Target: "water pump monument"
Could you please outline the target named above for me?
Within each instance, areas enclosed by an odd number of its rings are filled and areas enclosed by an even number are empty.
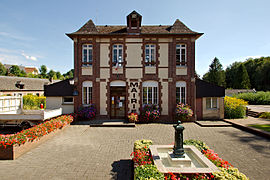
[[[183,132],[185,128],[181,125],[181,121],[177,121],[179,122],[173,126],[175,130],[175,140],[174,145],[151,145],[150,150],[155,164],[160,172],[164,173],[168,173],[168,172],[185,174],[196,173],[210,173],[215,172],[220,170],[199,151],[195,146],[191,145],[183,145]]]

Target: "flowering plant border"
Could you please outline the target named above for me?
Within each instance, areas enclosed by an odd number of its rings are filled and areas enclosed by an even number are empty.
[[[232,179],[237,178],[235,179],[239,179],[248,180],[248,179],[244,174],[239,172],[238,169],[233,167],[229,162],[224,160],[221,158],[203,142],[198,140],[194,140],[192,139],[190,140],[185,140],[184,143],[185,144],[193,145],[198,149],[213,163],[220,169],[220,172],[206,173],[198,174],[200,173],[190,174],[185,174],[173,173],[169,172],[164,174],[164,179],[167,180],[176,180],[181,179],[185,180],[202,179],[223,179],[228,177]],[[136,143],[137,144],[141,141],[137,140],[134,145],[134,151],[135,152],[131,153],[132,159],[134,163],[134,171],[137,173],[134,173],[134,179],[137,180],[141,179],[141,177],[136,177],[136,175],[138,175],[142,174],[142,173],[140,168],[139,174],[136,168],[139,167],[143,167],[142,169],[144,169],[149,166],[155,166],[153,162],[153,159],[151,153],[149,149],[149,145],[152,144],[152,140],[147,140],[150,142],[145,143],[145,147],[135,148]],[[152,173],[148,167],[147,171],[143,172],[148,174],[143,174],[145,176],[149,179],[153,178],[154,179],[153,174],[156,175],[157,173]],[[151,168],[151,169],[156,170],[155,168]]]
[[[74,116],[72,115],[63,115],[58,117],[57,117],[28,129],[22,131],[15,134],[10,134],[6,135],[0,134],[0,159],[14,159],[31,149],[30,144],[34,144],[38,142],[46,137],[61,129],[62,129],[68,125],[74,120]],[[18,148],[20,148],[19,153],[16,152]],[[29,146],[29,148],[23,148],[27,146]]]

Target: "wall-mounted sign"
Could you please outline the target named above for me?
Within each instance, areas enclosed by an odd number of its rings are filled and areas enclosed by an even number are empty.
[[[131,106],[132,106],[131,110],[132,112],[136,112],[136,107],[137,101],[138,101],[136,97],[138,97],[139,87],[138,82],[130,82],[131,94]]]

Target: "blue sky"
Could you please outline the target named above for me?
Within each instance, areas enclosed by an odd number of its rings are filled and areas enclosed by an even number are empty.
[[[143,25],[155,24],[170,25],[178,18],[194,31],[205,33],[196,43],[196,71],[201,75],[207,72],[209,65],[214,57],[218,57],[223,65],[225,67],[235,61],[243,61],[249,57],[270,56],[270,17],[269,13],[270,1],[264,0],[226,0],[221,1],[213,0],[191,0],[187,1],[175,0],[160,1],[156,0],[138,0],[134,1],[118,0],[111,1],[99,0],[82,0],[78,1],[72,0],[23,0],[0,0],[0,62],[5,63],[40,67],[43,63],[50,69],[63,73],[73,68],[73,46],[72,41],[64,34],[74,32],[90,19],[93,19],[94,23],[98,25],[117,25],[126,24],[126,16],[134,9],[143,16]]]

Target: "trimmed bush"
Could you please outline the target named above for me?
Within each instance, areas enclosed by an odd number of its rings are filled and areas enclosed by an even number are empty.
[[[270,91],[266,92],[260,91],[256,93],[243,93],[235,95],[233,96],[239,99],[242,99],[248,102],[249,104],[254,105],[270,105]]]
[[[40,109],[40,104],[43,104],[44,110],[46,107],[46,97],[44,96],[40,96],[28,94],[29,95],[24,95],[23,98],[23,108],[27,110],[35,110]]]
[[[241,99],[233,98],[235,97],[230,97],[226,96],[224,99],[224,110],[225,118],[232,119],[240,118],[244,118],[246,115],[246,107],[248,104],[247,102]]]
[[[147,123],[150,122],[154,122],[159,119],[160,115],[160,112],[158,106],[154,104],[149,104],[151,105],[144,105],[142,110],[139,122],[143,122]]]

